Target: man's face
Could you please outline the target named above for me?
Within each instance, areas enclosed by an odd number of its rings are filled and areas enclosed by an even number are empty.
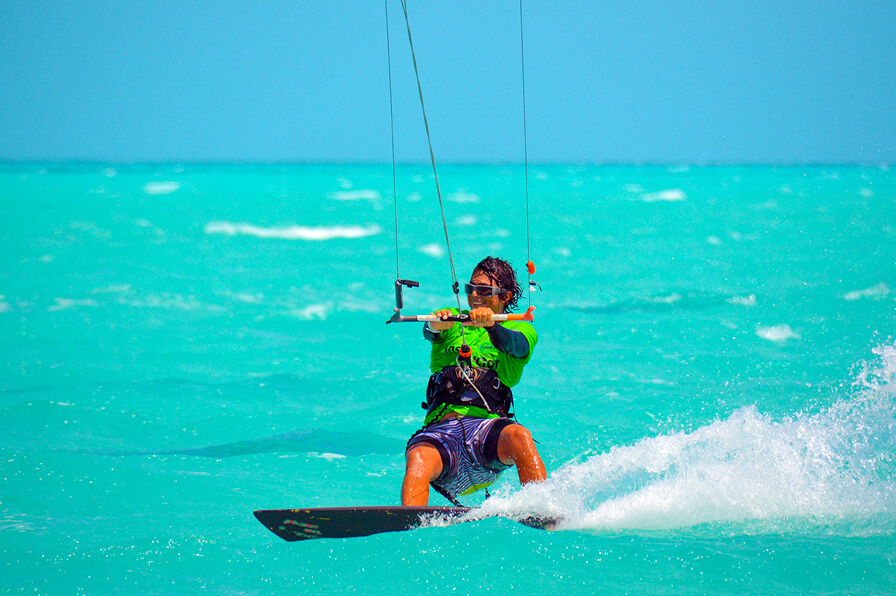
[[[496,314],[504,312],[504,306],[506,302],[508,292],[503,294],[497,294],[490,296],[482,296],[479,292],[474,290],[473,294],[468,294],[467,299],[471,310],[476,308],[485,307],[489,308]],[[476,286],[490,286],[495,287],[499,284],[483,272],[475,271],[469,283]]]

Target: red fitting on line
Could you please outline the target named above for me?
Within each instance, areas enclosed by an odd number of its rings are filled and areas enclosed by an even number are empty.
[[[535,272],[535,266],[533,261],[528,261],[527,264],[527,268],[529,275],[533,275]]]
[[[472,355],[472,349],[464,343],[459,350],[459,354],[461,358],[470,358]]]

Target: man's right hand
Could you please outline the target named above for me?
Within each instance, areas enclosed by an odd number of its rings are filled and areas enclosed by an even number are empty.
[[[448,329],[453,326],[456,322],[448,321],[442,321],[438,322],[430,322],[429,324],[430,328],[434,331],[442,331]],[[453,314],[450,309],[441,309],[432,312],[431,314],[441,317],[445,317],[452,316]]]

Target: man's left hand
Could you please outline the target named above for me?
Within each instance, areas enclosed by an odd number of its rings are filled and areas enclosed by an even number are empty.
[[[496,323],[492,320],[493,312],[489,307],[481,307],[472,310],[469,312],[470,322],[465,324],[469,326],[480,327],[491,327]]]

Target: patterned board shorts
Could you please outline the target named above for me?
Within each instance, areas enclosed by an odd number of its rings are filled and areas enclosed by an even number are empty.
[[[406,452],[415,445],[425,443],[432,445],[439,451],[443,467],[442,474],[432,483],[452,495],[467,495],[486,487],[496,481],[502,472],[511,466],[500,463],[497,453],[498,438],[503,428],[516,422],[506,418],[485,419],[470,417],[458,417],[433,424],[414,434],[409,441]]]

